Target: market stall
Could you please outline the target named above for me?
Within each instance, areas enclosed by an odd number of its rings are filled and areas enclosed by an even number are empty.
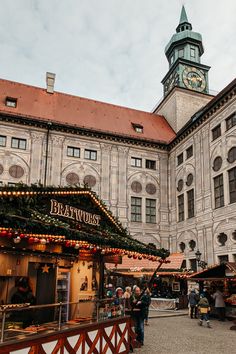
[[[174,310],[187,307],[187,276],[189,275],[189,271],[182,269],[183,257],[183,253],[172,253],[166,260],[155,274],[156,274],[151,286],[152,300],[150,307],[151,310]],[[108,282],[113,283],[115,287],[118,286],[129,286],[138,285],[142,287],[149,282],[159,262],[152,262],[147,259],[134,259],[133,257],[125,256],[124,255],[122,263],[118,264],[106,264],[106,271],[108,279]]]
[[[131,335],[129,318],[124,316],[121,308],[115,308],[112,303],[97,301],[104,297],[104,263],[108,260],[117,264],[123,255],[136,258],[144,258],[154,261],[165,258],[169,253],[164,250],[154,250],[131,238],[127,232],[113,216],[102,201],[90,190],[78,187],[62,188],[19,185],[15,187],[0,187],[0,304],[0,315],[4,323],[1,328],[1,350],[5,350],[4,341],[14,341],[12,336],[8,338],[4,332],[9,329],[20,332],[13,337],[21,340],[20,347],[24,346],[23,342],[28,343],[27,330],[35,335],[35,326],[40,329],[36,331],[40,342],[44,341],[48,342],[54,337],[47,332],[60,331],[63,344],[65,336],[64,331],[70,331],[69,324],[78,327],[78,334],[88,332],[93,328],[98,328],[99,335],[89,341],[87,336],[77,340],[81,343],[86,340],[89,346],[90,341],[95,341],[97,347],[103,332],[108,344],[104,352],[112,352],[113,335],[105,335],[101,323],[106,322],[105,327],[109,327],[117,340],[117,334],[126,339],[125,350],[120,344],[118,352],[127,352]],[[29,302],[30,313],[32,317],[32,325],[26,324],[22,321],[15,321],[17,309],[12,310],[9,306],[15,294],[19,295],[19,290],[24,282],[28,292],[32,293],[32,298]],[[37,349],[31,349],[31,353],[36,353]],[[107,321],[112,321],[110,328]],[[73,326],[73,337],[76,330]],[[75,352],[67,349],[70,354]],[[18,345],[18,340],[12,348]],[[47,354],[52,352],[44,350]]]
[[[188,278],[188,282],[191,282],[191,286],[193,286],[193,281],[198,282],[200,293],[205,287],[210,295],[218,288],[222,288],[224,297],[224,300],[226,304],[226,317],[236,320],[236,262],[224,262],[224,263],[212,266],[202,271],[189,276]]]

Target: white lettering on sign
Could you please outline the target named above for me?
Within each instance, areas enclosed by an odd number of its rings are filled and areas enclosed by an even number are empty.
[[[78,222],[84,223],[96,226],[100,226],[99,225],[101,218],[101,216],[87,212],[81,209],[79,209],[57,201],[58,200],[51,199],[51,205],[50,214],[52,215],[61,216],[67,218],[69,218]]]

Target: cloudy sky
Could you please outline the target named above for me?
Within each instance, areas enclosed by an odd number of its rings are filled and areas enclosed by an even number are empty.
[[[205,52],[202,58],[203,63],[211,66],[210,75],[210,88],[218,92],[227,85],[236,75],[236,47],[235,43],[236,33],[236,0],[215,1],[211,0],[139,0],[1,0],[0,21],[0,77],[6,79],[43,87],[45,86],[45,72],[50,71],[56,73],[56,90],[94,99],[144,110],[150,111],[162,97],[162,86],[161,81],[169,68],[164,53],[164,48],[173,34],[178,23],[182,4],[185,4],[188,17],[193,26],[193,30],[202,34]]]

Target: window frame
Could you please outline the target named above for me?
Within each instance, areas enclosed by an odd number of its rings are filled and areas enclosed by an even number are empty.
[[[212,132],[212,141],[213,141],[220,137],[221,135],[221,124],[219,124],[217,125],[213,128],[211,132]]]
[[[233,169],[228,170],[228,175],[229,191],[229,203],[232,204],[236,202],[236,167],[231,168]],[[232,173],[234,174],[234,178],[231,178],[230,175]],[[231,187],[233,184],[233,188]],[[232,195],[234,196],[232,199]]]
[[[146,218],[146,223],[151,224],[155,224],[156,222],[156,199],[146,198],[145,210]],[[150,205],[147,204],[150,203]]]
[[[183,156],[183,152],[181,153],[177,156],[177,166],[179,166],[183,163],[184,159]]]
[[[7,137],[8,136],[0,135],[0,147],[6,147]],[[5,140],[5,144],[1,144],[1,139]]]
[[[137,197],[131,196],[131,211],[130,216],[131,218],[131,222],[142,222],[142,199],[141,197]],[[138,212],[137,210],[138,208]]]
[[[188,215],[188,219],[193,218],[195,215],[194,194],[194,188],[193,188],[188,191],[187,192],[187,199]]]
[[[189,146],[186,150],[186,159],[188,159],[192,157],[193,155],[193,145]]]
[[[184,204],[184,193],[180,194],[177,198],[178,198],[178,222],[180,222],[184,221],[185,217]]]
[[[230,115],[230,116],[225,119],[226,125],[226,131],[230,130],[230,129],[236,125],[236,110],[235,112]],[[230,125],[229,123],[230,121]]]
[[[85,149],[84,152],[84,158],[87,160],[97,161],[97,151],[95,150],[89,149]],[[95,158],[92,158],[92,154],[95,154]],[[88,156],[85,155],[88,153]]]
[[[23,138],[12,137],[11,140],[11,148],[17,149],[26,150],[27,146],[27,140]],[[13,141],[16,141],[17,142],[17,146],[13,146]],[[24,147],[20,146],[24,141]]]
[[[155,170],[156,170],[156,160],[154,160],[146,159],[145,161],[145,165],[146,169]],[[151,166],[153,162],[154,167],[150,167],[146,166],[148,165],[149,162]]]
[[[131,157],[131,167],[143,168],[142,167],[142,158]],[[140,161],[140,166],[137,165],[137,161]]]
[[[214,197],[215,209],[217,209],[222,207],[225,205],[224,198],[224,182],[223,173],[221,173],[221,174],[215,177],[214,178]],[[215,195],[218,194],[220,195]],[[216,184],[217,182],[217,186]],[[218,192],[219,190],[219,194]],[[218,202],[219,200],[219,204]]]
[[[67,146],[67,156],[70,157],[80,158],[81,150],[79,147]],[[78,151],[79,153],[78,157],[75,153],[75,151]],[[69,154],[69,149],[73,150],[72,151],[72,154]]]
[[[5,100],[5,106],[9,107],[10,108],[16,108],[17,106],[17,98],[7,96]]]

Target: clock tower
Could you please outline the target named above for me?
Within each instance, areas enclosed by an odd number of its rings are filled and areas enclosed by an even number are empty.
[[[183,5],[181,12],[180,20],[175,32],[165,49],[165,53],[169,63],[169,69],[162,81],[164,92],[164,98],[156,107],[153,112],[164,116],[176,133],[182,129],[182,128],[194,115],[198,111],[208,103],[214,97],[209,94],[208,79],[208,72],[211,67],[202,64],[200,59],[204,51],[203,47],[201,34],[192,31],[192,26],[188,19]]]
[[[211,67],[201,64],[200,58],[204,52],[201,34],[193,31],[191,23],[189,23],[184,6],[182,8],[179,24],[176,29],[176,33],[172,37],[165,49],[165,53],[169,63],[169,70],[162,82],[164,89],[164,96],[168,95],[171,90],[176,86],[187,89],[207,94],[209,92],[208,85],[208,71]]]

